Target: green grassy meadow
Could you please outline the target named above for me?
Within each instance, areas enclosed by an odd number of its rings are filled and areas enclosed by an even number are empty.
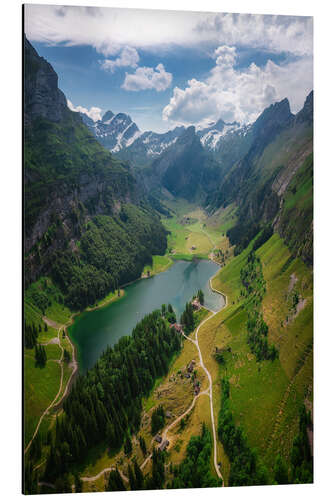
[[[145,265],[142,275],[146,277],[149,270],[150,276],[166,271],[169,267],[173,266],[172,265],[172,261],[170,257],[166,256],[155,255],[152,257],[152,261],[153,259],[152,265]]]
[[[33,355],[33,350],[31,350],[32,354],[25,354],[24,367],[24,379],[25,385],[24,398],[25,430],[24,435],[25,445],[29,442],[33,434],[38,423],[39,419],[44,411],[54,399],[59,389],[59,383],[61,370],[60,365],[52,360],[48,360],[45,367],[41,368],[35,366],[35,361]]]
[[[289,462],[292,441],[297,427],[299,406],[311,391],[312,373],[312,278],[310,270],[298,259],[293,259],[288,249],[278,235],[274,234],[257,252],[262,261],[264,277],[267,283],[267,289],[262,306],[264,318],[269,327],[268,340],[276,345],[279,350],[279,360],[257,362],[251,352],[246,340],[246,325],[247,317],[240,295],[241,284],[239,274],[251,246],[229,263],[213,280],[213,286],[228,295],[228,306],[202,327],[201,338],[206,338],[205,359],[212,357],[208,367],[214,380],[214,405],[217,414],[220,403],[219,380],[223,374],[229,378],[231,387],[230,401],[236,424],[242,426],[251,447],[255,448],[271,473],[276,455],[279,451]],[[226,357],[226,367],[219,367],[211,355],[216,346],[221,347],[230,347],[231,351]],[[303,308],[296,314],[291,311],[290,295],[296,290],[306,302]],[[290,290],[291,274],[297,277],[296,285]],[[283,316],[289,314],[289,321],[281,325],[281,311]],[[224,471],[228,475],[228,464],[225,460]]]
[[[172,217],[162,219],[163,224],[170,234],[168,236],[168,253],[174,259],[182,259],[189,260],[194,257],[199,258],[208,258],[214,248],[218,248],[225,251],[230,247],[228,239],[225,232],[237,222],[236,208],[232,205],[230,205],[213,216],[208,215],[204,210],[184,200],[169,201],[164,204],[166,204],[173,214]]]

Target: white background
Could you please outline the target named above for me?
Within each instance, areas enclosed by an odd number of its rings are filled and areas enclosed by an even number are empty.
[[[267,499],[284,498],[323,499],[332,497],[332,444],[333,417],[332,412],[332,392],[333,338],[331,289],[333,252],[332,243],[333,164],[332,160],[333,128],[332,99],[333,95],[332,74],[332,7],[329,1],[240,0],[226,1],[208,0],[147,0],[117,1],[73,0],[65,3],[72,5],[90,5],[116,7],[133,7],[222,12],[234,12],[268,14],[313,15],[315,32],[315,264],[315,485],[215,489],[125,493],[104,493],[116,499],[134,498],[139,499],[165,498],[169,499],[226,498]],[[0,380],[1,384],[0,496],[6,500],[19,497],[21,490],[21,266],[21,46],[21,2],[17,0],[4,0],[1,4],[1,60],[0,124],[1,128],[0,184],[1,190],[0,198],[1,274],[0,328],[1,334]],[[85,494],[84,498],[97,500],[96,494]],[[63,3],[39,0],[31,3]],[[49,498],[65,498],[59,495],[53,495]]]

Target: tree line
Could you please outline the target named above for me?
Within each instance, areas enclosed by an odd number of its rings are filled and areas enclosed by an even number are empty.
[[[35,347],[35,358],[36,366],[41,367],[41,368],[45,366],[46,365],[47,357],[46,351],[44,346],[40,344],[36,344]]]
[[[246,298],[245,306],[247,313],[247,341],[250,347],[251,351],[256,357],[257,361],[268,360],[274,361],[278,356],[278,351],[274,345],[269,345],[267,340],[268,330],[268,326],[264,320],[262,314],[259,310],[266,290],[266,283],[263,275],[261,261],[254,251],[250,251],[245,264],[240,271],[240,276],[243,287],[241,291],[241,296]]]
[[[229,486],[240,486],[263,485],[268,484],[268,474],[266,468],[259,462],[255,452],[249,446],[243,431],[240,427],[235,424],[230,405],[230,385],[228,379],[222,378],[221,384],[222,388],[221,393],[221,406],[218,418],[218,436],[223,445],[224,449],[228,456],[230,463]]]
[[[210,470],[210,461],[212,450],[212,442],[211,435],[206,425],[202,424],[201,434],[198,436],[192,436],[187,446],[185,459],[177,466],[172,466],[173,479],[168,483],[167,487],[172,489],[185,488],[203,488],[220,486],[220,481],[213,476]]]
[[[37,341],[38,335],[38,330],[35,324],[33,323],[30,324],[26,322],[24,324],[24,344],[27,349],[31,349],[35,347]]]

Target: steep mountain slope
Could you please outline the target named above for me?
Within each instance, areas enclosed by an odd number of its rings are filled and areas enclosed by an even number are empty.
[[[118,158],[125,160],[133,164],[133,166],[143,168],[151,165],[152,162],[168,148],[172,146],[176,142],[178,137],[184,132],[185,128],[183,127],[177,127],[167,132],[159,134],[151,131],[144,132],[131,144],[121,150],[117,155]]]
[[[221,119],[214,123],[210,124],[209,127],[197,129],[197,134],[205,150],[211,152],[215,160],[220,163],[224,172],[226,172],[248,152],[253,140],[252,125],[250,124],[242,126],[238,122],[226,123]]]
[[[312,262],[312,218],[309,212],[305,212],[300,208],[295,209],[295,217],[291,219],[282,216],[285,197],[289,193],[288,188],[292,183],[298,171],[306,160],[308,165],[307,178],[312,180],[312,163],[309,159],[313,148],[313,121],[312,117],[313,101],[312,91],[307,98],[303,109],[295,117],[290,111],[289,103],[287,99],[272,105],[263,112],[252,126],[253,141],[246,155],[227,172],[215,194],[209,202],[210,209],[214,210],[218,207],[234,202],[238,205],[238,224],[228,232],[232,242],[236,247],[236,253],[242,250],[259,230],[266,224],[274,224],[274,228],[279,231],[295,255],[299,255],[307,262]],[[289,239],[285,237],[293,224],[304,229],[307,235],[307,243]],[[312,184],[309,180],[307,187],[312,193]]]
[[[88,127],[95,136],[99,143],[107,149],[114,153],[119,152],[122,148],[130,146],[141,134],[136,124],[134,123],[129,115],[122,113],[115,114],[109,110],[103,115],[102,119],[95,122],[84,113],[80,113],[82,120]]]
[[[187,128],[178,138],[175,143],[171,146],[154,161],[149,169],[144,169],[142,173],[146,187],[151,190],[159,190],[163,188],[167,189],[173,196],[180,197],[190,200],[203,201],[209,192],[213,190],[220,175],[221,170],[219,166],[213,159],[209,153],[205,152],[199,139],[195,132],[194,126]]]
[[[102,296],[117,285],[138,277],[145,263],[150,262],[152,254],[163,253],[166,247],[166,235],[158,216],[147,201],[140,187],[127,167],[112,157],[96,140],[83,123],[78,113],[74,113],[68,109],[65,97],[58,87],[58,78],[50,64],[38,55],[29,42],[25,38],[25,87],[24,92],[25,114],[24,157],[25,207],[25,273],[26,285],[44,275],[52,276],[59,286],[69,305],[76,308],[82,307]],[[99,240],[99,247],[95,254],[92,250]]]
[[[130,116],[124,113],[115,114],[109,110],[103,116],[101,120],[95,121],[84,113],[80,113],[83,122],[93,134],[101,145],[108,149],[120,159],[133,165],[140,168],[149,166],[154,160],[170,146],[175,143],[178,137],[182,134],[185,129],[184,127],[177,127],[164,133],[158,133],[151,131],[141,132]]]

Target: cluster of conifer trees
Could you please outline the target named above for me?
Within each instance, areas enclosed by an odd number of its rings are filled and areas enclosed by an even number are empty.
[[[127,435],[136,431],[140,424],[141,398],[150,392],[156,378],[166,374],[172,355],[181,348],[181,338],[162,316],[159,309],[146,316],[135,327],[131,336],[122,337],[114,347],[108,347],[93,369],[78,378],[68,398],[64,403],[64,414],[57,420],[55,438],[51,444],[44,477],[49,481],[65,474],[73,463],[80,462],[90,448],[106,438],[110,449],[119,449]]]
[[[153,435],[160,430],[164,426],[165,422],[165,414],[164,409],[162,405],[158,405],[158,407],[153,411],[151,419],[151,431]]]
[[[45,366],[47,360],[47,356],[45,348],[43,345],[37,343],[35,346],[35,356],[36,366],[43,367]]]
[[[305,483],[313,483],[313,461],[307,433],[307,428],[311,428],[312,425],[310,412],[307,412],[305,407],[303,404],[300,411],[299,431],[294,440],[291,456],[292,469],[291,472],[292,483],[300,484]]]
[[[92,305],[99,299],[124,284],[139,278],[145,264],[152,264],[152,254],[164,254],[166,247],[166,233],[158,217],[147,204],[142,203],[140,207],[128,204],[122,206],[120,213],[116,216],[99,215],[92,218],[83,228],[77,253],[73,252],[69,249],[57,252],[52,263],[52,277],[64,294],[66,304],[74,310],[82,309],[88,305]]]
[[[257,361],[265,360],[269,360],[274,361],[278,356],[278,352],[276,348],[273,344],[269,345],[267,338],[268,330],[268,326],[264,320],[262,314],[255,310],[256,311],[249,311],[248,314],[247,329],[248,335],[247,340],[253,354],[255,354]]]
[[[25,322],[24,325],[24,343],[26,348],[31,349],[35,346],[37,341],[38,335],[38,330],[35,324],[33,323],[29,324]]]
[[[192,332],[195,326],[195,322],[193,308],[191,302],[187,302],[185,308],[180,318],[180,322],[183,326],[185,333],[189,333]]]
[[[204,303],[204,294],[202,290],[200,288],[197,293],[197,296],[200,303],[202,306]]]
[[[266,469],[259,464],[255,453],[249,446],[247,442],[242,429],[235,424],[231,410],[229,401],[230,395],[230,385],[228,379],[222,378],[222,398],[221,407],[218,418],[218,435],[229,458],[230,462],[229,486],[240,486],[261,485],[268,484],[268,478]]]
[[[212,442],[210,433],[205,424],[202,424],[202,428],[201,435],[197,436],[192,436],[187,446],[185,459],[177,466],[173,466],[172,472],[174,476],[172,480],[168,485],[168,488],[191,488],[214,487],[220,485],[220,481],[213,477],[210,470],[210,461],[212,449]]]
[[[240,294],[247,299],[245,306],[248,314],[247,327],[247,341],[253,354],[255,354],[257,361],[266,360],[270,360],[274,361],[278,356],[278,351],[274,345],[269,345],[267,340],[268,330],[268,326],[264,320],[262,314],[259,310],[266,290],[266,283],[263,276],[261,261],[254,251],[250,251],[245,266],[241,269],[240,274],[241,280],[244,287]]]
[[[133,467],[129,463],[127,467],[127,475],[130,489],[134,491],[141,490],[150,490],[163,488],[165,477],[165,453],[155,447],[152,454],[152,474],[145,477],[144,476],[135,458],[133,461]],[[124,481],[117,468],[111,471],[109,477],[106,487],[106,491],[124,491],[127,489]]]
[[[176,323],[176,315],[173,309],[171,304],[168,304],[167,308],[165,304],[162,304],[161,308],[162,314],[163,317],[168,320],[169,323]]]

